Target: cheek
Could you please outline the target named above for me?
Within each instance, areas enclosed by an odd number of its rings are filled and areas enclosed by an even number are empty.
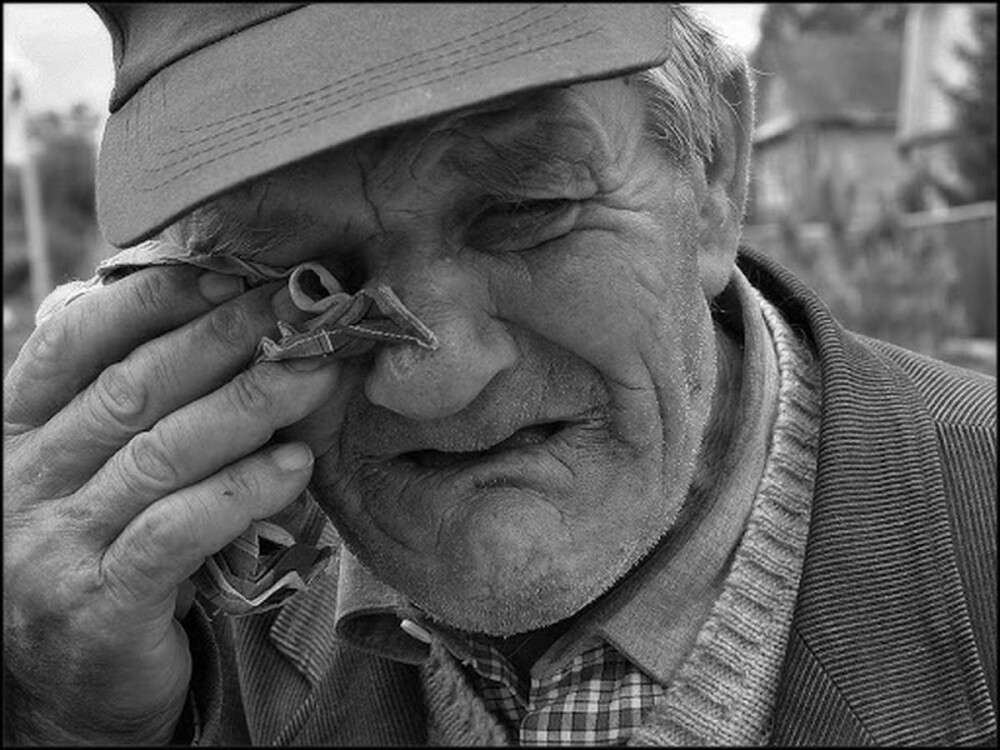
[[[653,243],[648,239],[624,239],[613,232],[582,232],[571,241],[523,255],[528,282],[511,292],[501,313],[508,318],[554,342],[590,363],[612,382],[628,388],[648,387],[655,376],[649,371],[668,372],[678,336],[693,322],[691,307],[698,307],[699,297],[696,267],[681,241]]]
[[[668,456],[687,444],[696,430],[706,385],[710,387],[712,351],[703,344],[712,331],[709,309],[701,290],[691,234],[679,220],[674,231],[579,231],[565,241],[520,256],[522,282],[503,300],[500,314],[582,358],[599,372],[611,395],[611,414],[617,436],[636,451]]]

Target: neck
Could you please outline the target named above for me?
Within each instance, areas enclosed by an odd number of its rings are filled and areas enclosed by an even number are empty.
[[[713,400],[689,497],[702,489],[712,490],[736,468],[733,463],[743,455],[735,443],[739,434],[738,423],[744,416],[741,404],[744,399],[744,354],[740,345],[732,335],[716,324],[715,335],[717,354],[717,376]],[[692,505],[690,498],[686,505]]]

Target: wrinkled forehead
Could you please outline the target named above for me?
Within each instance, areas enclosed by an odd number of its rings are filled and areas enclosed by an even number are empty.
[[[569,86],[552,87],[497,99],[422,122],[396,128],[362,139],[348,148],[361,156],[363,165],[384,171],[391,171],[405,166],[410,175],[418,175],[422,169],[441,164],[460,173],[467,172],[470,165],[495,158],[504,145],[517,143],[531,146],[531,150],[556,154],[573,150],[584,143],[603,140],[603,132],[619,124],[608,114],[601,90],[593,84],[577,84]]]
[[[474,182],[486,175],[501,176],[491,187],[502,193],[502,172],[516,182],[530,182],[531,176],[556,176],[567,164],[586,170],[613,159],[615,136],[628,125],[623,97],[639,96],[625,85],[625,77],[601,81],[549,88],[497,99],[416,123],[390,128],[313,156],[263,176],[226,193],[202,208],[202,213],[212,215],[214,222],[200,222],[200,226],[221,227],[230,234],[284,226],[300,227],[325,212],[348,217],[363,216],[374,191],[387,190],[400,183],[471,178]]]

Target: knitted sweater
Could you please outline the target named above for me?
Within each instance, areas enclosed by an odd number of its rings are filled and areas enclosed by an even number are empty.
[[[804,555],[815,469],[819,411],[819,371],[808,346],[798,339],[776,310],[758,295],[777,354],[780,377],[778,410],[766,466],[745,531],[720,594],[691,651],[673,681],[629,744],[644,745],[761,745],[767,741],[775,689],[787,640]],[[429,712],[428,743],[446,745],[507,745],[508,735],[473,692],[453,657],[436,641],[421,671]]]

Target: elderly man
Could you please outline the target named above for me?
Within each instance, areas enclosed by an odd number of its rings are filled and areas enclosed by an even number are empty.
[[[117,79],[98,169],[99,213],[105,235],[126,252],[49,302],[5,383],[4,641],[8,738],[25,743],[370,744],[976,744],[996,741],[994,381],[844,331],[806,287],[763,256],[737,247],[747,183],[752,107],[747,67],[681,8],[664,5],[126,5],[95,6],[113,36]]]

